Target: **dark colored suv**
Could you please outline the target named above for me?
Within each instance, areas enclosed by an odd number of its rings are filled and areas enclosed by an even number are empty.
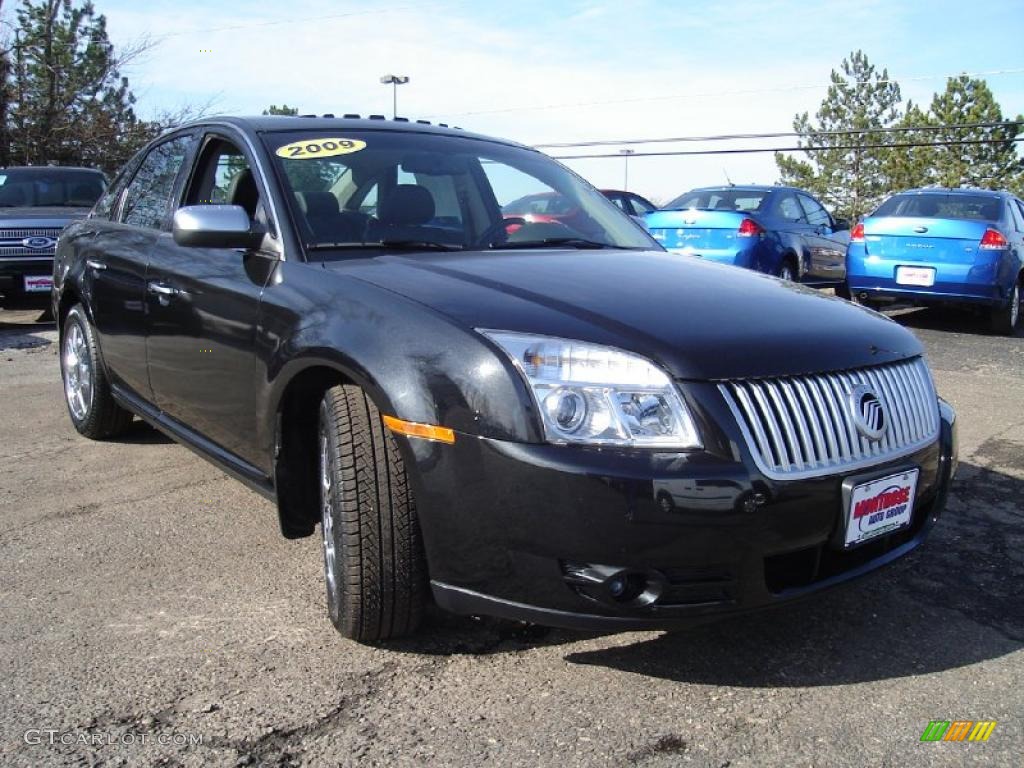
[[[53,303],[59,322],[64,393],[74,427],[92,439],[117,435],[136,414],[274,501],[284,536],[308,536],[321,526],[329,614],[341,633],[367,642],[413,631],[430,596],[444,609],[574,627],[614,629],[674,627],[781,603],[865,574],[917,548],[940,515],[957,460],[953,410],[938,398],[919,343],[907,330],[869,310],[772,277],[668,254],[608,199],[555,161],[530,148],[442,127],[380,120],[268,117],[212,119],[177,129],[140,151],[88,217],[61,235]],[[505,218],[501,207],[529,194],[561,194],[579,210],[571,223]]]
[[[45,304],[52,287],[53,255],[59,233],[71,221],[84,217],[105,189],[106,179],[100,171],[83,168],[36,166],[32,167],[12,167],[0,169],[0,293],[3,303],[10,304],[37,299]]]

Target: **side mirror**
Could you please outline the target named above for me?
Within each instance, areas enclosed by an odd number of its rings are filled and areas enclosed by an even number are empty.
[[[250,218],[243,207],[235,205],[194,205],[180,208],[174,213],[172,231],[174,242],[181,246],[207,248],[253,249],[259,246],[263,238],[263,233],[252,231]]]
[[[842,218],[834,219],[832,230],[837,232],[839,231],[850,230],[850,223],[848,219]]]

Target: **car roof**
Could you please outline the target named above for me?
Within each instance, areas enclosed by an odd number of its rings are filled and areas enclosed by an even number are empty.
[[[727,189],[741,191],[764,191],[768,192],[782,190],[804,192],[808,194],[805,190],[794,187],[775,185],[737,185],[724,184],[720,185],[714,185],[695,188],[688,191],[693,192],[712,190],[725,190]]]
[[[67,171],[79,171],[103,175],[103,172],[99,169],[76,166],[41,165],[35,166],[12,166],[0,167],[0,172],[19,171],[52,171],[56,170]]]
[[[977,188],[965,188],[925,187],[902,191],[894,194],[904,195],[921,194],[951,194],[978,195],[994,197],[1004,197],[1009,196],[1008,192],[1000,190],[988,190]]]
[[[516,142],[466,131],[443,123],[434,124],[424,120],[413,120],[401,117],[389,119],[379,115],[372,115],[365,118],[358,115],[289,116],[271,115],[255,116],[218,116],[192,121],[176,129],[228,124],[249,133],[269,133],[293,131],[343,131],[348,130],[371,131],[386,131],[455,136],[492,142],[534,150]]]

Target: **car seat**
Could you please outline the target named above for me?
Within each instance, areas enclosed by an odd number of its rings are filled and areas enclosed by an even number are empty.
[[[427,188],[412,184],[399,184],[378,205],[378,222],[376,235],[381,239],[402,240],[437,240],[431,228],[426,226],[435,216],[435,205],[433,197]]]
[[[255,218],[260,196],[258,187],[256,183],[251,169],[246,168],[235,175],[228,188],[227,197],[228,203],[232,205],[238,205],[244,208],[251,219]]]

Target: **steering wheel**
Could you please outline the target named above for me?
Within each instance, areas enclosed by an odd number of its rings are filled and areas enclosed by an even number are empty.
[[[522,217],[508,217],[500,219],[485,230],[477,240],[476,245],[485,246],[489,246],[493,245],[499,234],[504,233],[507,238],[505,231],[509,226],[518,225],[523,225],[528,223],[526,219]]]

